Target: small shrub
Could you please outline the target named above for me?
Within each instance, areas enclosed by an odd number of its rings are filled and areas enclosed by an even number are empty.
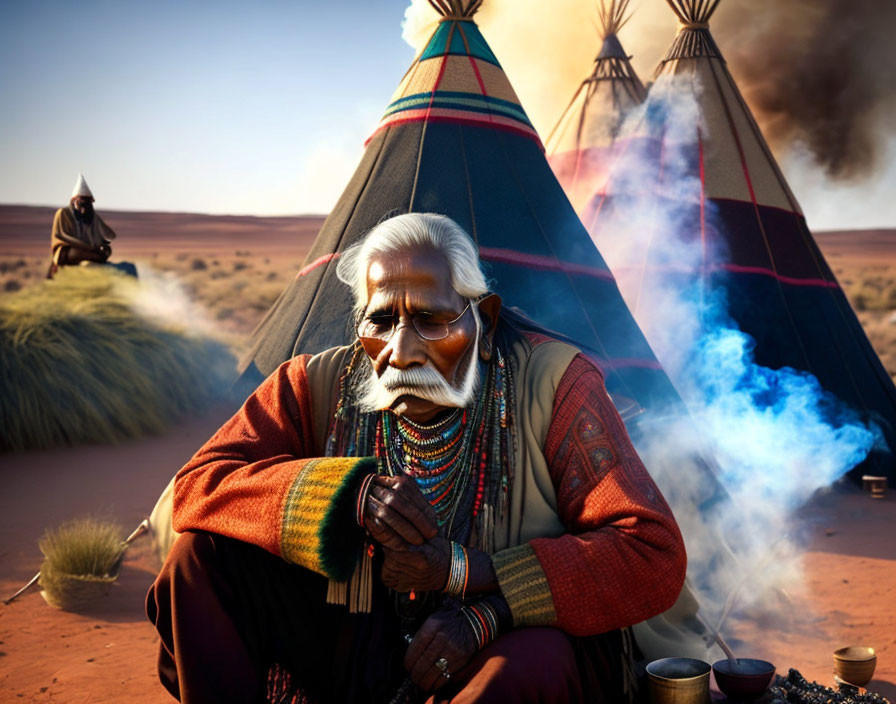
[[[65,523],[55,530],[47,530],[39,541],[38,545],[45,558],[41,571],[47,566],[53,573],[71,575],[85,575],[101,577],[110,575],[116,567],[123,550],[122,531],[118,525],[87,517],[73,520]]]
[[[94,602],[107,594],[111,585],[117,578],[125,548],[119,527],[114,524],[101,522],[92,518],[82,518],[63,524],[56,531],[47,530],[39,542],[39,546],[45,557],[41,567],[39,580],[44,598],[50,605],[65,610],[77,611],[90,606]]]
[[[190,266],[191,270],[195,271],[199,271],[206,270],[208,267],[204,259],[196,257],[192,260]]]
[[[239,271],[247,269],[251,266],[248,262],[240,261],[235,261],[233,267],[234,271]]]
[[[21,282],[16,279],[9,279],[4,282],[3,289],[7,292],[11,292],[21,290],[22,286]]]

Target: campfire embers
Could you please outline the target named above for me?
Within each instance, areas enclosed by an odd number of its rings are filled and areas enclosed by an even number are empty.
[[[772,704],[889,704],[888,700],[880,695],[870,692],[860,693],[857,687],[851,686],[841,687],[840,691],[829,688],[815,682],[808,682],[796,669],[790,669],[786,678],[777,677],[774,684],[769,690],[772,697]]]

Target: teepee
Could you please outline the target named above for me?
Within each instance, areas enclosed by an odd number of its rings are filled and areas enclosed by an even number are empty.
[[[674,507],[678,493],[688,504],[677,513],[684,534],[726,500],[707,459],[692,452],[683,457],[667,444],[657,442],[672,423],[691,428],[682,402],[625,305],[613,277],[550,169],[541,143],[507,77],[472,18],[482,0],[430,0],[441,17],[438,26],[401,81],[370,139],[355,173],[321,229],[305,263],[254,332],[242,364],[243,382],[255,383],[292,356],[351,342],[351,294],[336,275],[336,262],[342,252],[390,213],[433,212],[452,217],[475,239],[494,289],[508,306],[517,307],[541,325],[565,335],[594,358],[604,371],[608,388],[643,459]],[[695,608],[685,598],[656,631],[657,656],[688,652],[705,656],[706,644],[694,639],[692,623],[684,620]]]
[[[686,228],[691,243],[702,248],[705,263],[692,273],[709,287],[721,287],[727,296],[728,312],[740,329],[755,340],[755,361],[771,369],[789,367],[813,374],[824,388],[881,429],[888,447],[896,449],[896,389],[870,344],[842,290],[810,232],[800,208],[735,82],[709,29],[709,20],[721,0],[666,0],[681,22],[679,32],[657,71],[653,91],[664,84],[694,96],[698,114],[693,123],[693,148],[686,158],[689,179],[698,186],[697,202],[682,208],[690,208]],[[606,233],[622,188],[613,173],[603,191],[598,191],[581,217],[599,246],[604,247]],[[890,449],[878,442],[868,459],[852,472],[886,474],[896,482],[896,461]],[[638,254],[640,279],[676,264],[655,253],[660,247]],[[672,151],[670,138],[659,137],[653,148],[657,169],[643,172],[658,182],[663,181],[663,157]],[[634,187],[648,188],[643,177]]]
[[[542,325],[569,337],[594,354],[604,368],[612,392],[636,415],[645,409],[681,403],[622,300],[612,276],[549,168],[541,143],[507,77],[472,18],[481,0],[432,0],[442,18],[432,36],[404,76],[370,139],[356,172],[319,233],[305,263],[253,333],[248,354],[241,362],[244,378],[260,379],[296,353],[315,352],[349,341],[350,297],[335,273],[337,256],[388,214],[413,211],[442,213],[453,218],[472,235],[503,299]]]
[[[551,166],[577,212],[582,212],[593,194],[602,189],[609,169],[622,145],[616,142],[622,122],[632,108],[643,102],[646,92],[618,38],[617,34],[632,16],[628,12],[629,0],[601,0],[598,7],[602,44],[591,73],[580,85],[569,104],[546,139],[546,148]]]

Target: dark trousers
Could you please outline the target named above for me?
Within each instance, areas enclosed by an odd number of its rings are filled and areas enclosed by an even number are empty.
[[[405,651],[387,589],[375,589],[372,614],[350,615],[346,607],[325,604],[327,580],[244,542],[206,533],[185,533],[176,541],[167,560],[146,598],[147,614],[161,636],[158,666],[160,679],[169,692],[185,704],[201,702],[390,702],[407,677],[401,663]],[[581,702],[587,694],[589,701],[615,701],[619,671],[618,638],[572,639],[552,628],[524,628],[508,632],[484,649],[428,702]]]

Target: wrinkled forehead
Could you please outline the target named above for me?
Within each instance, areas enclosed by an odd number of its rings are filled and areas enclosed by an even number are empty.
[[[393,302],[398,299],[408,299],[419,305],[431,304],[449,308],[454,307],[464,299],[454,291],[451,278],[451,270],[446,256],[435,248],[425,247],[415,247],[393,252],[376,254],[370,259],[367,270],[367,304]]]

